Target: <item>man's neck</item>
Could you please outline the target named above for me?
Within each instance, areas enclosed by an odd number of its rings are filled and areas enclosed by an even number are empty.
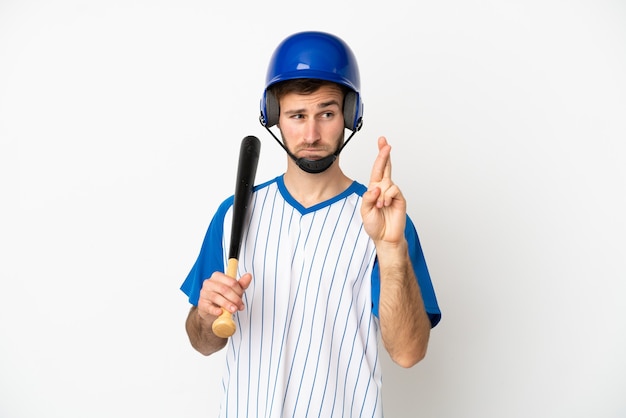
[[[353,181],[344,174],[340,168],[338,159],[325,172],[314,174],[308,173],[299,168],[292,160],[289,160],[287,170],[284,176],[284,180],[285,186],[293,198],[306,208],[310,207],[339,195],[351,185]]]

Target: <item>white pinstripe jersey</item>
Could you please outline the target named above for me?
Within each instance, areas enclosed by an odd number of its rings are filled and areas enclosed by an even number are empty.
[[[378,320],[373,311],[372,278],[376,255],[374,244],[364,230],[359,209],[365,186],[355,182],[339,196],[310,208],[304,208],[291,197],[285,187],[281,176],[255,188],[239,257],[238,276],[249,271],[254,277],[244,296],[245,310],[233,315],[237,328],[230,340],[226,352],[227,363],[223,383],[224,394],[220,417],[382,417],[381,376],[378,348]],[[217,270],[223,270],[227,260],[232,210],[232,197],[220,207],[210,226],[199,258],[182,287],[195,305],[203,281]],[[434,301],[435,308],[428,310],[439,312]]]

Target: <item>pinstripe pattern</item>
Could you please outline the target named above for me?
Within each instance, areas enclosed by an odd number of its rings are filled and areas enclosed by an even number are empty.
[[[363,229],[359,210],[361,197],[364,187],[356,183],[345,193],[332,200],[305,210],[287,194],[280,177],[255,190],[251,203],[251,211],[239,259],[239,273],[252,272],[253,280],[245,295],[246,310],[234,315],[238,331],[231,337],[227,352],[227,368],[223,379],[224,399],[221,409],[221,417],[381,417],[382,411],[380,388],[381,376],[378,354],[378,322],[372,313],[371,276],[375,255],[374,245]],[[231,224],[231,210],[224,216],[224,226]],[[228,248],[228,234],[224,234],[223,248]]]

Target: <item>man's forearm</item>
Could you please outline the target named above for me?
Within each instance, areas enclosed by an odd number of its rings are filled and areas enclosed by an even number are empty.
[[[426,353],[430,333],[431,325],[423,303],[420,289],[416,279],[408,253],[408,248],[406,242],[398,246],[381,245],[377,246],[377,252],[380,270],[380,279],[381,285],[379,307],[379,315],[383,342],[392,359],[398,364],[404,367],[410,367],[422,360]]]
[[[199,352],[204,355],[210,355],[223,348],[227,344],[227,339],[221,338],[214,335],[211,328],[212,320],[203,319],[199,314],[197,307],[192,306],[186,321],[186,329],[191,345]]]

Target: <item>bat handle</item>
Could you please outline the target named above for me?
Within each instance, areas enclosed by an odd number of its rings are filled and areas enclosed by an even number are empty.
[[[232,314],[228,311],[226,309],[222,309],[222,313],[219,317],[215,319],[212,325],[212,329],[214,334],[219,337],[223,338],[227,338],[233,335],[236,329],[236,325],[232,318]],[[230,258],[228,261],[226,275],[233,278],[236,278],[238,264],[238,260],[235,258]]]

